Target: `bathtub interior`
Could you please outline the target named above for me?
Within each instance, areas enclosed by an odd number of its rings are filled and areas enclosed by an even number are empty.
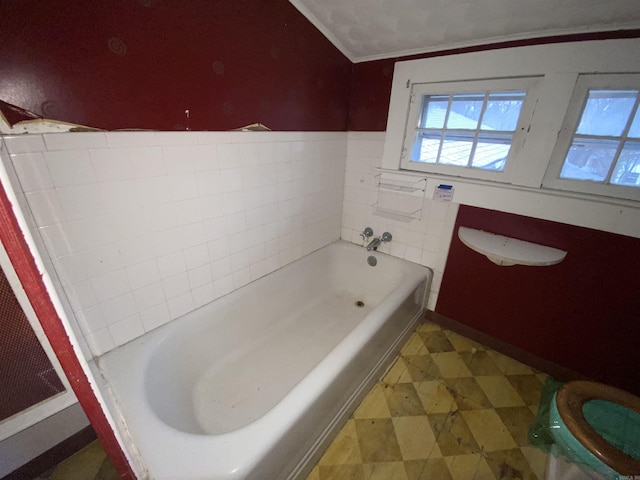
[[[397,285],[403,275],[400,261],[383,255],[374,270],[366,263],[367,251],[338,243],[334,248],[322,251],[271,274],[273,278],[251,284],[219,300],[214,313],[206,306],[188,317],[175,322],[174,332],[168,333],[149,360],[144,377],[147,400],[153,411],[163,422],[180,431],[196,434],[223,434],[243,427],[261,417],[275,405],[360,323]],[[190,322],[188,329],[179,323]]]
[[[430,269],[376,252],[379,264],[372,268],[365,262],[371,252],[340,240],[98,358],[92,366],[104,382],[101,388],[109,398],[109,407],[120,421],[120,429],[127,438],[126,449],[142,463],[148,478],[244,480],[271,478],[304,479],[328,444],[376,380],[380,378],[414,328],[424,310],[432,276]],[[243,381],[235,402],[218,396]],[[366,304],[361,308],[354,304],[359,299]],[[341,309],[351,312],[343,316]]]

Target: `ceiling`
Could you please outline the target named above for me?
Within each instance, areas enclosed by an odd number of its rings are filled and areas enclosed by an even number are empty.
[[[640,28],[640,0],[290,0],[352,63],[510,40],[516,40],[563,34],[595,32]]]

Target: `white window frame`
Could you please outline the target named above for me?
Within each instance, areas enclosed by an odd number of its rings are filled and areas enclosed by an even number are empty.
[[[414,83],[410,85],[411,91],[407,113],[403,146],[400,165],[401,169],[501,182],[510,182],[513,176],[516,160],[519,156],[519,152],[523,148],[528,128],[531,123],[538,92],[541,77],[513,77],[463,81],[428,83]],[[526,95],[520,114],[517,126],[514,132],[510,150],[504,169],[500,171],[460,166],[411,161],[411,152],[414,144],[417,127],[422,111],[422,100],[425,95],[451,95],[463,93],[477,93],[489,91],[524,91]]]
[[[613,184],[605,184],[598,182],[563,178],[559,177],[568,151],[573,141],[574,135],[581,117],[587,98],[590,89],[615,90],[622,90],[626,89],[635,90],[640,89],[640,74],[624,73],[626,74],[585,74],[579,76],[561,129],[543,181],[543,188],[572,192],[578,192],[593,195],[622,198],[640,201],[640,187],[635,187]]]
[[[380,166],[380,170],[411,173],[401,161],[407,124],[409,102],[413,84],[427,84],[524,77],[540,77],[535,107],[524,144],[516,156],[510,159],[510,171],[499,181],[467,176],[456,176],[445,173],[427,173],[427,196],[431,195],[441,182],[455,186],[454,202],[587,225],[611,228],[615,221],[608,212],[593,220],[594,208],[581,208],[588,203],[575,203],[584,200],[613,206],[622,205],[640,209],[640,205],[637,199],[613,197],[549,187],[543,184],[579,76],[586,74],[615,74],[640,72],[640,39],[618,39],[614,40],[574,42],[508,48],[405,61],[395,64],[383,156]],[[632,219],[637,213],[628,214],[624,209],[613,210],[614,215],[625,215],[615,225],[615,229],[626,232],[640,231]],[[549,210],[542,206],[549,204],[557,208]],[[609,212],[609,207],[603,207],[603,211]]]

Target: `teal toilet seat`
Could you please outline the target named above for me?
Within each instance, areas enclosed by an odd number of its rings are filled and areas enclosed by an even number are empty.
[[[551,424],[551,433],[558,444],[572,460],[600,474],[609,479],[616,480],[624,476],[640,475],[640,398],[617,388],[594,382],[578,381],[567,383],[560,388],[553,399],[550,410]]]

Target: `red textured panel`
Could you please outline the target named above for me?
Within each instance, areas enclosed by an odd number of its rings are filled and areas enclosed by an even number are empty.
[[[347,126],[351,64],[288,0],[181,1],[141,0],[100,2],[80,0],[54,1],[26,0],[0,2],[0,99],[45,117],[106,129],[140,128],[162,130],[230,130],[258,121],[274,130],[305,131],[345,131]],[[191,112],[188,122],[185,113],[187,109]]]
[[[436,308],[437,312],[550,361],[586,376],[640,394],[640,350],[637,345],[640,332],[638,317],[640,310],[640,239],[538,219],[467,206],[460,206]],[[503,267],[493,264],[484,256],[466,247],[456,235],[460,225],[566,250],[568,254],[560,264],[546,267],[513,266]]]
[[[0,420],[3,420],[48,398],[64,391],[64,387],[30,325],[3,271],[0,270],[0,386]]]

